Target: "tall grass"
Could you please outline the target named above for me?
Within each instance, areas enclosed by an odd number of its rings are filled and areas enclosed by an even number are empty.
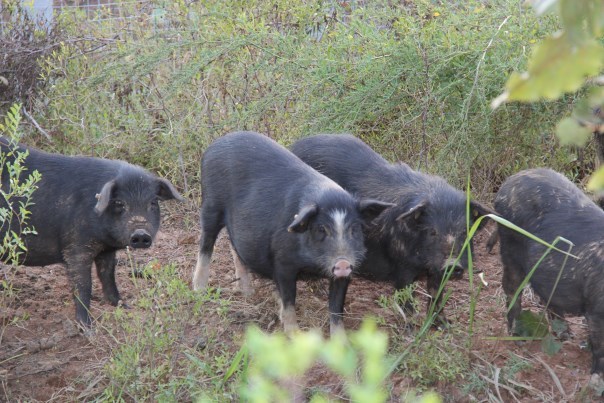
[[[76,15],[61,14],[72,35],[87,29],[96,40],[68,42],[44,62],[44,77],[54,82],[38,105],[39,120],[55,134],[54,149],[124,158],[161,172],[186,187],[197,179],[199,156],[213,139],[231,130],[248,129],[266,133],[285,145],[302,136],[320,132],[354,132],[388,158],[406,161],[416,168],[443,175],[455,185],[461,186],[470,172],[475,192],[482,196],[511,172],[529,166],[546,164],[568,172],[576,166],[576,155],[570,150],[554,149],[553,126],[572,100],[528,105],[508,105],[491,112],[488,102],[500,92],[509,71],[523,68],[532,43],[558,27],[554,19],[537,20],[515,1],[436,2],[424,0],[394,4],[387,2],[299,2],[294,6],[285,0],[265,1],[244,2],[150,3],[154,13],[163,12],[161,21],[140,13],[140,19],[84,21]]]

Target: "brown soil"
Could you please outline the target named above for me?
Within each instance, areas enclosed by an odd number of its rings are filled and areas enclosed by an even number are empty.
[[[98,362],[107,359],[107,349],[98,350],[98,341],[82,335],[73,322],[74,308],[65,271],[61,266],[4,268],[17,291],[18,299],[0,311],[2,324],[14,319],[14,324],[3,326],[0,336],[0,401],[47,401],[82,400],[97,386],[94,382],[82,385],[75,381],[83,372],[98,371]],[[586,328],[583,318],[568,318],[574,337],[564,343],[559,353],[551,357],[542,352],[539,341],[519,343],[498,339],[506,336],[504,295],[501,286],[501,264],[496,253],[488,254],[484,247],[490,227],[478,235],[475,248],[475,266],[484,271],[489,285],[483,289],[478,299],[470,357],[472,370],[487,387],[469,392],[463,385],[473,381],[468,377],[449,383],[438,382],[434,387],[448,401],[590,401],[588,385],[591,353],[582,347],[586,338]],[[133,254],[134,258],[143,265],[155,259],[159,264],[176,263],[182,279],[189,281],[195,262],[198,232],[194,224],[185,225],[185,219],[172,216],[162,227],[151,249]],[[345,325],[349,329],[357,328],[365,314],[383,318],[382,327],[391,333],[391,344],[413,339],[413,332],[406,331],[404,318],[392,309],[383,309],[377,302],[380,295],[391,295],[393,288],[389,284],[372,283],[356,278],[352,283],[347,296]],[[207,326],[226,326],[231,333],[241,334],[245,322],[253,321],[266,331],[279,330],[280,326],[276,313],[276,303],[270,299],[273,288],[271,281],[255,278],[253,284],[257,291],[251,298],[246,320],[233,320],[226,323],[208,323]],[[326,335],[328,326],[325,281],[299,282],[297,304],[298,319],[302,328],[321,328]],[[244,299],[233,284],[234,271],[226,237],[222,235],[218,242],[210,282],[223,290],[223,294],[236,302]],[[452,294],[447,306],[447,315],[451,322],[460,323],[465,329],[469,320],[469,286],[467,278],[449,283]],[[342,381],[319,367],[308,373],[304,383],[328,392],[335,399],[342,395]],[[127,269],[128,257],[121,252],[117,282],[125,301],[136,301],[136,289]],[[391,396],[398,400],[415,382],[401,370],[390,379]],[[94,317],[115,309],[103,300],[99,283],[95,280],[91,308]],[[527,362],[524,368],[510,379],[505,379],[504,368],[514,362]],[[539,310],[539,302],[529,290],[525,290],[523,307]],[[460,346],[467,346],[466,331],[455,342]],[[425,299],[420,297],[421,309],[417,315],[424,315]],[[240,312],[230,312],[228,318],[237,318]],[[233,303],[231,309],[236,310],[238,305]],[[139,310],[134,302],[132,310]]]

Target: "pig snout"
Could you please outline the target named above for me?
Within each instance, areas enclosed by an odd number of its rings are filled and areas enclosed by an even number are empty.
[[[332,269],[332,272],[334,277],[339,278],[346,277],[350,275],[352,271],[352,265],[348,260],[344,259],[339,259],[335,264]]]
[[[130,241],[130,246],[133,248],[149,248],[152,243],[152,236],[146,231],[142,229],[137,229],[131,234]]]
[[[443,272],[447,270],[451,270],[451,266],[452,268],[453,266],[452,271],[450,278],[453,279],[461,279],[463,276],[465,269],[458,261],[456,264],[455,259],[448,259],[445,263],[442,268]]]

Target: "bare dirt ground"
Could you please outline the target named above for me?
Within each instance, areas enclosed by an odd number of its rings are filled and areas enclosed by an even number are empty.
[[[65,271],[61,266],[39,267],[2,268],[5,274],[10,269],[13,284],[18,294],[16,302],[7,307],[1,307],[0,316],[2,323],[14,322],[3,327],[0,336],[0,401],[50,401],[83,400],[89,391],[99,386],[94,384],[82,384],[75,381],[83,372],[98,371],[98,362],[107,359],[92,340],[82,335],[74,324],[74,308]],[[470,350],[470,367],[478,379],[467,377],[448,383],[437,382],[433,387],[448,401],[593,401],[587,389],[592,354],[583,347],[586,337],[586,328],[583,318],[569,318],[574,338],[564,342],[560,352],[551,357],[542,352],[540,342],[516,342],[497,339],[506,336],[504,295],[501,286],[501,265],[498,255],[486,253],[484,245],[489,234],[483,230],[476,239],[474,260],[477,268],[484,270],[489,285],[482,290],[476,307],[475,328]],[[134,259],[142,264],[155,260],[160,264],[175,263],[183,280],[189,281],[195,262],[198,232],[193,220],[172,217],[164,223],[151,249],[133,254]],[[345,325],[349,329],[357,328],[366,314],[382,318],[382,327],[391,333],[391,344],[413,339],[413,334],[406,336],[403,318],[392,310],[386,310],[377,303],[380,295],[393,293],[390,285],[369,282],[356,278],[352,283],[347,296]],[[302,329],[320,327],[326,335],[328,327],[326,281],[298,282],[297,314]],[[274,288],[269,280],[255,278],[253,284],[257,291],[250,299],[244,320],[227,323],[227,331],[241,333],[245,322],[255,322],[265,331],[280,330],[275,304],[270,297]],[[223,234],[217,244],[210,282],[236,301],[242,299],[233,282],[234,272],[227,240]],[[452,294],[447,306],[447,317],[465,329],[469,320],[468,282],[466,278],[449,284]],[[120,253],[117,282],[124,300],[134,303],[132,309],[137,312],[136,289],[128,268],[128,255]],[[327,374],[322,369],[314,369],[307,375],[306,384],[329,391],[333,399],[341,398],[342,384],[336,376]],[[390,380],[392,400],[399,400],[415,382],[403,371],[398,371]],[[115,309],[103,300],[99,283],[95,277],[91,308],[94,317]],[[539,309],[539,301],[526,289],[523,308]],[[503,368],[509,368],[515,362],[524,363],[521,370],[507,380]],[[485,387],[471,391],[463,386],[470,382],[479,382]],[[468,343],[466,331],[455,342],[462,348]],[[419,315],[424,315],[425,299],[421,298]],[[241,309],[235,303],[231,309]]]

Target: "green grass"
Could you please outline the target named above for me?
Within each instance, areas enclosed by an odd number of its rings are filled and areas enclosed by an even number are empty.
[[[144,268],[151,275],[148,280],[134,279],[138,294],[135,311],[116,308],[114,312],[106,315],[98,326],[100,334],[96,339],[100,350],[106,352],[107,360],[101,368],[100,389],[96,397],[102,400],[117,401],[133,399],[160,401],[178,401],[187,400],[203,391],[228,399],[236,396],[233,382],[223,382],[223,375],[236,354],[237,336],[233,334],[226,338],[219,331],[219,326],[208,326],[208,322],[228,322],[224,314],[229,308],[229,300],[222,297],[219,290],[209,289],[203,293],[193,292],[187,283],[181,280],[174,266],[168,265],[158,269]],[[235,381],[238,375],[234,373],[232,377]]]

